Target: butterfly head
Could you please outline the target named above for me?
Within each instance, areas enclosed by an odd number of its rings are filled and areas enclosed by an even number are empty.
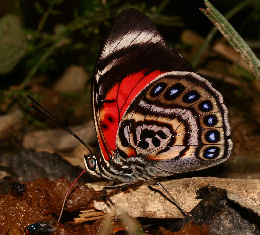
[[[101,175],[100,168],[98,163],[97,158],[94,154],[90,153],[92,154],[84,154],[84,163],[88,173],[95,176],[100,177]]]

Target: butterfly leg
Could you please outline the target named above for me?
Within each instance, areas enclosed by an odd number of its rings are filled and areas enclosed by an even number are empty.
[[[123,183],[116,185],[104,186],[103,188],[104,200],[108,205],[107,201],[108,202],[111,204],[107,206],[110,206],[114,207],[114,204],[110,198],[108,192],[108,190],[118,189],[122,187],[124,187],[128,185],[127,183]]]
[[[159,185],[163,191],[164,192],[164,196],[166,195],[168,199],[169,201],[170,199],[170,202],[174,204],[184,216],[188,216],[190,214],[186,212],[180,205],[177,201],[169,192],[158,180],[154,185]],[[155,191],[153,190],[158,191],[153,188],[151,189],[151,186],[149,187],[151,190]],[[162,193],[161,190],[160,193]]]
[[[103,190],[105,201],[107,203],[106,201],[108,201],[112,207],[114,207],[114,203],[112,201],[109,196],[116,194],[117,194],[117,193],[122,191],[122,189],[131,187],[132,188],[137,187],[143,183],[139,182],[136,182],[138,183],[122,183],[114,185],[108,186],[104,186]],[[108,190],[113,190],[113,192],[109,194],[108,195]]]

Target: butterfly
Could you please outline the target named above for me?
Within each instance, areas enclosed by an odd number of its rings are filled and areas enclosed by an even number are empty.
[[[101,155],[84,155],[84,161],[88,173],[111,180],[129,183],[140,181],[148,181],[163,178],[174,174],[203,169],[219,164],[226,160],[230,155],[232,147],[231,134],[228,118],[228,113],[221,94],[212,87],[211,83],[194,71],[192,65],[167,45],[154,24],[145,15],[134,9],[125,9],[116,19],[100,53],[96,63],[92,91],[92,102],[95,124]]]

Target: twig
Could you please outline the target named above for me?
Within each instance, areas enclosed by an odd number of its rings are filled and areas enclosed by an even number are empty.
[[[39,23],[37,28],[38,30],[38,34],[39,34],[43,27],[45,23],[53,8],[57,1],[58,0],[52,0],[49,5],[47,10],[43,15]]]

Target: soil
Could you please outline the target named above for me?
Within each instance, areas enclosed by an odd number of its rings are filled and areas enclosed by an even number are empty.
[[[22,184],[17,183],[13,183],[9,193],[4,195],[0,195],[0,209],[1,213],[0,220],[0,234],[6,234],[19,230],[21,235],[31,224],[48,224],[50,229],[54,229],[53,234],[96,234],[96,230],[100,222],[95,222],[91,224],[81,224],[74,226],[67,224],[66,220],[72,219],[81,210],[90,208],[94,198],[96,199],[101,198],[102,194],[101,192],[96,192],[82,184],[78,184],[74,189],[66,201],[63,217],[60,223],[56,222],[61,210],[62,203],[65,196],[66,191],[71,184],[65,179],[60,179],[55,181],[51,181],[45,178],[39,178],[34,181]]]

